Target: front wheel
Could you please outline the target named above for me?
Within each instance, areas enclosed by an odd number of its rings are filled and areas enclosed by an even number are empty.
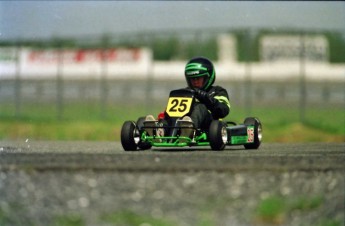
[[[244,123],[247,127],[248,129],[248,126],[254,126],[254,139],[253,143],[244,144],[245,149],[258,149],[262,141],[262,125],[259,119],[257,118],[250,117],[245,119]]]
[[[214,120],[213,122],[212,120],[209,130],[209,139],[212,150],[223,150],[225,147],[228,139],[226,127],[227,127],[226,123],[218,120]]]
[[[125,151],[133,151],[137,150],[137,148],[139,140],[140,140],[138,131],[134,122],[130,121],[126,121],[123,125],[121,131],[121,142],[123,147]]]
[[[146,150],[151,148],[153,146],[150,143],[146,142],[144,142],[140,139],[138,143],[138,148],[141,150]],[[138,118],[136,125],[137,125],[138,131],[141,131],[143,126],[144,126],[145,118],[146,117],[142,117]]]

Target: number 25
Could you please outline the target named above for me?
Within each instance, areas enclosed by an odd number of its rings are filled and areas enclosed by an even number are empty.
[[[168,110],[171,112],[176,112],[176,111],[180,112],[184,112],[187,108],[187,104],[185,104],[189,101],[186,99],[182,99],[179,103],[179,100],[177,99],[173,99],[171,103],[172,105],[172,107]]]

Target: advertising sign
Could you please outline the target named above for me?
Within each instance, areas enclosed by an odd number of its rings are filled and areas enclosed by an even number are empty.
[[[88,49],[84,50],[30,50],[27,59],[28,63],[41,64],[55,64],[60,61],[64,63],[71,64],[99,63],[104,62],[116,63],[123,62],[135,62],[141,60],[141,53],[140,49],[104,49],[106,50],[98,49]]]
[[[260,44],[260,48],[261,60],[266,62],[283,61],[299,61],[303,53],[303,55],[307,61],[320,62],[328,62],[329,58],[329,49],[328,42],[325,36],[321,35],[306,35],[302,36],[298,35],[267,35],[262,37]]]

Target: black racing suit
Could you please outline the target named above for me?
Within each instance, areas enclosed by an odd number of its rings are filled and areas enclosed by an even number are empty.
[[[204,94],[199,96],[197,91],[196,97],[196,101],[194,104],[192,112],[191,111],[190,116],[196,128],[208,129],[212,120],[217,120],[226,117],[230,112],[230,106],[229,97],[227,91],[223,88],[219,86],[212,86],[206,91],[202,91]]]

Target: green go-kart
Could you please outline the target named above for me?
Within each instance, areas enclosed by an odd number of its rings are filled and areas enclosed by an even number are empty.
[[[233,122],[227,122],[220,120],[213,120],[208,129],[195,128],[191,122],[182,119],[191,112],[195,98],[195,91],[191,89],[178,89],[170,92],[169,98],[165,113],[169,118],[169,124],[163,119],[151,120],[147,121],[145,117],[141,117],[136,121],[125,121],[121,130],[121,142],[125,151],[145,150],[154,147],[183,147],[206,146],[210,146],[212,150],[223,150],[226,146],[237,145],[242,145],[247,149],[258,149],[262,140],[262,125],[258,118],[248,117],[245,119],[243,124],[237,124]],[[191,132],[187,136],[182,130]]]

